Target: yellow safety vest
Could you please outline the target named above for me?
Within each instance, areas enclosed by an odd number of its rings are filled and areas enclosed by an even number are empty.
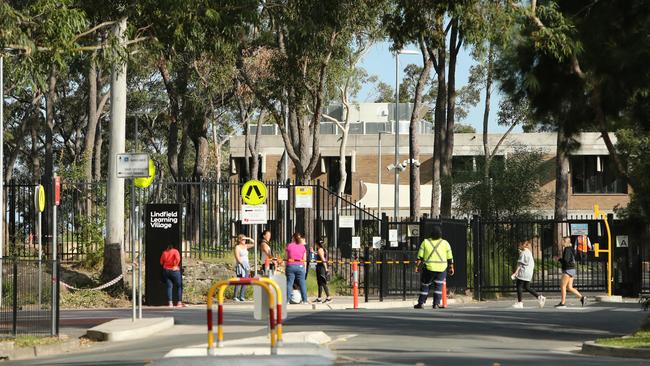
[[[448,260],[453,261],[453,256],[450,244],[445,239],[440,239],[433,243],[430,239],[425,239],[421,244],[418,253],[418,258],[424,262],[424,266],[427,270],[437,272],[442,272],[446,270],[448,265]]]

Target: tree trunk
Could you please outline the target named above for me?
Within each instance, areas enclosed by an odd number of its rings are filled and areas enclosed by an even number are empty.
[[[102,155],[103,140],[102,131],[102,125],[100,120],[97,124],[96,141],[94,149],[94,181],[97,182],[101,181]]]
[[[441,190],[441,217],[451,217],[452,211],[452,190],[453,186],[452,169],[454,138],[455,109],[456,97],[455,76],[459,44],[458,40],[459,30],[457,18],[451,20],[452,24],[451,31],[449,49],[449,58],[447,100],[446,133],[446,138],[444,142],[444,149],[442,149]]]
[[[104,281],[112,280],[118,276],[125,273],[125,260],[123,246],[124,240],[125,208],[124,199],[125,195],[124,188],[124,181],[117,178],[112,170],[116,163],[115,158],[117,154],[125,152],[126,128],[127,66],[126,62],[114,63],[111,78],[111,114],[109,160],[109,172],[108,177],[106,239],[104,249],[104,261],[102,275]],[[119,42],[124,42],[127,28],[126,17],[117,23],[114,31]]]
[[[177,88],[175,87],[170,75],[166,60],[163,58],[158,62],[158,67],[165,86],[170,103],[169,128],[168,132],[167,153],[167,158],[170,171],[173,179],[177,181],[179,180],[178,152],[178,135],[179,129],[180,107],[179,94]]]
[[[91,58],[89,71],[87,76],[89,89],[88,100],[88,120],[86,128],[86,134],[84,140],[84,146],[82,156],[82,163],[84,167],[84,171],[85,183],[90,184],[92,181],[92,160],[95,141],[95,136],[97,128],[97,122],[99,118],[99,112],[97,109],[97,67],[94,58]],[[84,196],[86,197],[85,208],[86,217],[90,217],[92,210],[92,200],[90,196],[90,187],[84,187]]]
[[[493,156],[490,152],[490,149],[488,141],[489,119],[490,110],[491,92],[493,73],[493,46],[490,44],[488,51],[486,77],[486,88],[484,109],[483,122],[483,143],[484,153],[483,182],[484,191],[491,196],[490,173],[490,168]],[[484,204],[482,205],[480,215],[485,218],[488,218],[490,209],[489,205],[490,199],[484,200]]]
[[[57,81],[56,70],[56,66],[52,64],[48,81],[48,90],[46,98],[46,135],[45,158],[45,172],[44,176],[46,182],[50,182],[53,176],[54,160],[53,143],[54,127],[55,123],[54,114],[54,106],[56,102],[56,87]]]
[[[569,144],[570,140],[566,134],[561,124],[557,133],[556,173],[555,205],[554,214],[556,222],[564,221],[567,219],[568,205],[569,171]],[[561,240],[564,235],[563,225],[556,224],[556,253],[558,254],[562,252]]]
[[[423,57],[423,62],[424,66],[420,74],[416,85],[413,108],[410,119],[409,130],[409,149],[409,158],[419,162],[419,157],[420,149],[418,139],[418,128],[422,106],[422,101],[424,86],[428,80],[433,60],[428,56],[423,43],[420,46]],[[410,193],[409,199],[411,220],[418,220],[420,217],[420,172],[419,165],[415,165],[414,161],[409,161],[409,171]]]
[[[435,108],[434,125],[434,140],[433,163],[432,197],[431,208],[431,217],[439,217],[441,213],[441,184],[442,154],[446,138],[446,101],[447,97],[446,70],[446,47],[443,38],[443,42],[437,50],[438,56],[438,65],[436,71],[437,75],[438,89]]]

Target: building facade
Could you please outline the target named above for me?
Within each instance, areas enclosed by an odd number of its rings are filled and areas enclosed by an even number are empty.
[[[388,119],[393,111],[389,103],[368,103],[357,106],[357,113],[353,115],[346,151],[347,182],[344,193],[369,208],[392,214],[393,210],[395,175],[386,168],[395,163],[395,124]],[[570,162],[569,197],[569,215],[591,215],[594,204],[599,204],[602,210],[612,212],[618,207],[624,207],[628,205],[630,189],[609,161],[607,149],[599,133],[582,133],[576,138],[580,146],[571,153]],[[505,139],[497,153],[497,159],[507,159],[508,155],[523,149],[541,151],[545,160],[544,167],[548,174],[544,175],[543,188],[550,198],[538,208],[539,215],[553,215],[553,196],[555,188],[555,158],[557,137],[555,133],[512,133]],[[321,158],[312,178],[335,190],[339,181],[339,155],[340,133],[332,122],[322,122],[321,127],[320,146]],[[258,177],[272,181],[277,178],[278,167],[284,152],[284,143],[275,125],[263,126],[258,158],[260,162]],[[423,120],[419,127],[418,139],[420,147],[421,206],[426,213],[431,204],[433,161],[433,140],[432,124]],[[456,133],[454,137],[453,165],[455,171],[466,169],[476,169],[477,163],[483,156],[482,133]],[[231,177],[235,179],[245,179],[244,165],[244,136],[237,136],[231,139],[230,150]],[[399,173],[400,215],[408,216],[409,188],[409,168]],[[398,164],[408,160],[408,120],[400,120],[398,142]],[[488,139],[490,147],[496,146],[502,134],[489,134]],[[403,105],[400,117],[406,118],[410,112],[409,105]],[[291,162],[289,162],[289,177],[295,177]],[[335,107],[329,107],[328,112],[335,115]],[[253,126],[250,133],[253,137],[255,131]]]

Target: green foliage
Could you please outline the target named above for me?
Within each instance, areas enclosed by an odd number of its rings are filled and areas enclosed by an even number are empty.
[[[634,220],[639,220],[646,223],[650,222],[650,162],[648,158],[650,155],[650,132],[644,131],[640,129],[623,129],[616,132],[617,142],[616,148],[627,163],[628,170],[627,173],[631,178],[635,180],[635,189],[631,194],[631,199],[627,208],[621,210],[617,213]]]
[[[515,219],[530,215],[535,208],[546,198],[541,190],[542,182],[546,174],[544,169],[542,152],[520,150],[508,156],[507,160],[499,159],[494,159],[490,168],[489,180],[486,182],[483,172],[482,161],[476,171],[463,172],[457,180],[464,181],[455,185],[457,198],[457,210],[466,215],[479,214],[485,218]]]
[[[114,294],[104,291],[83,290],[67,291],[61,291],[60,300],[60,307],[66,309],[86,309],[101,308],[124,307],[128,306],[130,302],[124,293],[118,294]]]
[[[59,343],[64,342],[65,338],[58,337],[40,336],[19,336],[12,338],[0,339],[0,342],[9,341],[13,341],[16,348],[31,347],[43,345],[50,345]]]
[[[103,265],[104,245],[104,239],[102,231],[105,225],[104,220],[94,217],[80,216],[78,230],[82,234],[78,236],[78,244],[85,255],[81,264],[84,268],[93,270],[98,269]]]

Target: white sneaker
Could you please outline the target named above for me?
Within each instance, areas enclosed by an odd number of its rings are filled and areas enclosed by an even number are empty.
[[[538,298],[539,307],[542,308],[544,307],[546,299],[544,296],[540,295]]]
[[[522,309],[523,307],[523,302],[518,302],[514,304],[513,303],[512,308]]]

